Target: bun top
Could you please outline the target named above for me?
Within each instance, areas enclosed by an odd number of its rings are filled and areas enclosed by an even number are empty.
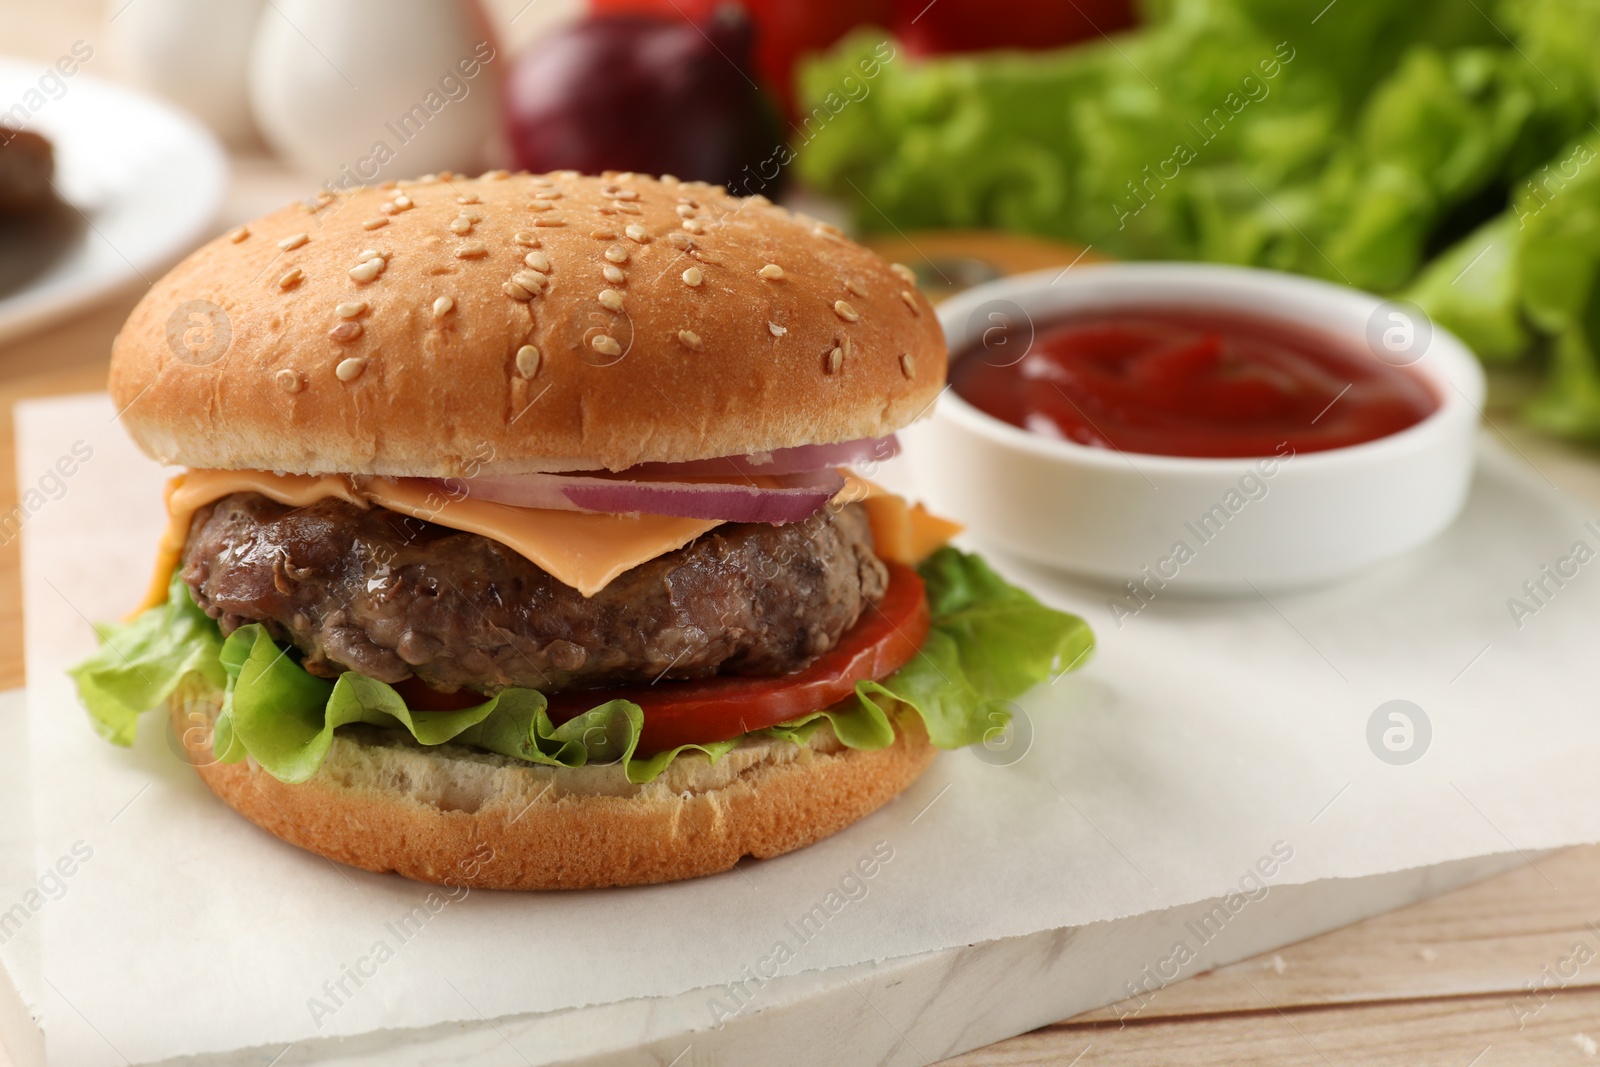
[[[613,172],[599,177],[489,173],[474,180],[445,175],[319,196],[269,215],[206,244],[153,286],[137,306],[113,345],[110,389],[129,431],[145,451],[163,462],[206,468],[438,477],[547,470],[623,469],[641,462],[672,462],[885,435],[926,413],[945,382],[946,354],[939,322],[906,268],[891,266],[826,225],[755,198],[737,198],[717,186]]]

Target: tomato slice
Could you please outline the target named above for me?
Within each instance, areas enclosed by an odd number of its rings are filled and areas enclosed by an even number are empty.
[[[925,641],[932,623],[922,580],[910,566],[888,561],[889,583],[882,603],[870,607],[835,647],[803,671],[779,677],[716,676],[702,680],[665,682],[653,685],[572,691],[551,695],[549,713],[557,725],[609,700],[628,699],[641,706],[645,717],[638,753],[645,756],[684,744],[727,740],[831,706],[851,695],[858,681],[882,679],[910,661]],[[422,711],[460,710],[482,704],[484,696],[471,690],[443,693],[413,677],[393,686],[411,709]]]
[[[648,755],[684,744],[729,740],[756,729],[773,726],[830,706],[853,694],[857,681],[882,679],[900,668],[918,652],[929,633],[931,617],[922,581],[912,567],[890,562],[890,582],[881,603],[868,608],[834,648],[804,670],[776,678],[717,676],[701,680],[664,682],[654,685],[564,692],[551,696],[549,713],[557,724],[611,699],[628,699],[643,708],[644,722],[638,753]]]

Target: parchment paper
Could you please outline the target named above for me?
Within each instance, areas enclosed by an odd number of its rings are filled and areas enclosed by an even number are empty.
[[[430,887],[340,867],[269,838],[216,802],[172,751],[156,718],[131,752],[97,739],[61,671],[94,647],[89,620],[119,618],[144,588],[162,519],[160,470],[129,445],[103,395],[26,404],[18,412],[32,757],[40,869],[89,848],[62,895],[41,910],[46,1028],[53,1063],[107,1064],[661,995],[737,980],[786,943],[785,973],[892,957],[1127,915],[1274,884],[1375,873],[1514,849],[1526,851],[1600,839],[1600,716],[1595,716],[1600,561],[1581,564],[1517,623],[1506,603],[1583,541],[1600,550],[1587,515],[1488,444],[1466,515],[1438,543],[1338,587],[1266,600],[1190,600],[1164,595],[1118,629],[1105,601],[1117,591],[1081,585],[993,556],[1007,574],[1094,623],[1101,648],[1086,668],[1019,701],[1031,743],[1002,752],[944,754],[912,790],[870,819],[806,851],[695,882],[625,890],[545,895],[479,892],[443,903]],[[1432,722],[1426,755],[1407,766],[1382,760],[1368,742],[1368,721],[1381,703],[1412,700]],[[75,445],[93,455],[59,475]],[[848,877],[876,855],[872,878]]]

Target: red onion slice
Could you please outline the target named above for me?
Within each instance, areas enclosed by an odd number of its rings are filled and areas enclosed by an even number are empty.
[[[900,445],[894,435],[833,444],[807,445],[772,450],[768,452],[677,463],[645,463],[621,472],[624,476],[647,475],[688,476],[781,475],[806,472],[870,461],[884,461],[898,454]]]
[[[640,513],[687,518],[780,525],[805,519],[819,510],[844,487],[845,477],[833,469],[765,478],[771,484],[639,480],[597,476],[540,473],[445,480],[442,484],[454,499],[464,496],[519,507],[607,513]]]

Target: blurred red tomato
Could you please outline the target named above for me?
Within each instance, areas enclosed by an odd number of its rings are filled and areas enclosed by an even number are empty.
[[[755,62],[760,79],[778,96],[787,112],[794,112],[793,68],[804,54],[826,48],[859,24],[889,25],[892,0],[740,0],[739,5],[749,13],[756,27]],[[726,6],[729,0],[590,0],[594,12],[631,12],[683,18],[699,23],[708,21],[717,8]]]
[[[1137,23],[1132,0],[931,0],[892,0],[891,29],[913,54],[927,54],[1007,48],[1038,50],[1055,48],[1128,28]]]

